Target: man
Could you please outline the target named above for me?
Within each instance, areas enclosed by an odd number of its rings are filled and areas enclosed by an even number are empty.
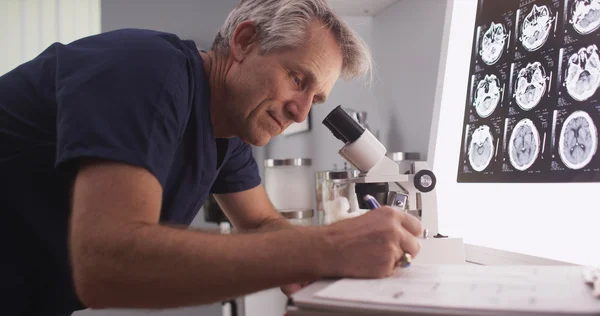
[[[369,71],[371,60],[363,43],[327,6],[324,0],[242,0],[228,17],[209,52],[197,51],[193,43],[169,34],[145,30],[120,30],[85,38],[68,45],[54,44],[33,60],[0,77],[0,148],[2,259],[3,312],[9,315],[66,315],[86,307],[164,308],[205,304],[277,286],[289,294],[299,289],[304,282],[324,277],[379,277],[389,275],[404,251],[417,255],[422,227],[416,219],[387,207],[325,227],[291,227],[275,210],[262,187],[249,144],[262,146],[292,123],[305,121],[312,104],[324,102],[338,77],[352,78]],[[208,194],[212,192],[240,234],[223,235],[187,229]]]

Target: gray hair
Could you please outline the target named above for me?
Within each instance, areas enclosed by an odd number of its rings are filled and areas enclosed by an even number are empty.
[[[229,54],[229,42],[237,26],[244,21],[253,21],[257,29],[260,51],[264,54],[285,48],[301,47],[307,41],[306,34],[309,24],[316,19],[321,22],[332,32],[340,46],[343,58],[341,77],[345,79],[352,79],[367,74],[369,82],[372,78],[373,63],[370,50],[363,40],[329,7],[325,0],[240,0],[237,6],[231,11],[223,25],[216,35],[212,48],[217,53]]]

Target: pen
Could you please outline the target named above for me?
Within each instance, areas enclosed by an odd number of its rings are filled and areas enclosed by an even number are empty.
[[[363,199],[367,205],[368,205],[371,210],[375,209],[380,208],[380,205],[376,199],[372,196],[368,194],[366,194],[363,198]],[[404,253],[398,263],[399,266],[403,268],[409,267],[412,261],[412,257],[409,253],[405,252]]]

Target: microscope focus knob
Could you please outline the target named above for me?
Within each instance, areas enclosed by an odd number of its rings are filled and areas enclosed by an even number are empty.
[[[432,191],[435,188],[436,184],[436,178],[433,172],[429,170],[419,170],[414,176],[414,184],[415,188],[424,193]]]

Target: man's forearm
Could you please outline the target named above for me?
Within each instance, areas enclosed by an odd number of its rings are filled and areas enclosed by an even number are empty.
[[[263,221],[259,227],[258,230],[262,232],[271,231],[282,229],[290,228],[294,227],[288,220],[282,217],[277,217],[279,218],[270,218]]]
[[[108,240],[98,241],[78,241],[86,244],[82,248],[86,252],[74,266],[78,291],[84,303],[96,308],[113,307],[162,308],[205,304],[285,284],[316,279],[322,276],[323,258],[327,257],[325,237],[322,228],[315,227],[286,229],[262,233],[223,235],[171,228],[162,226],[141,224],[134,227],[121,227],[129,230],[106,234]],[[287,223],[275,221],[264,226],[270,228]]]
[[[254,232],[259,233],[273,231],[290,228],[294,227],[288,220],[282,217],[270,217],[272,218],[267,218],[262,221],[258,224],[256,228],[234,228],[234,232],[245,233],[252,233]]]

